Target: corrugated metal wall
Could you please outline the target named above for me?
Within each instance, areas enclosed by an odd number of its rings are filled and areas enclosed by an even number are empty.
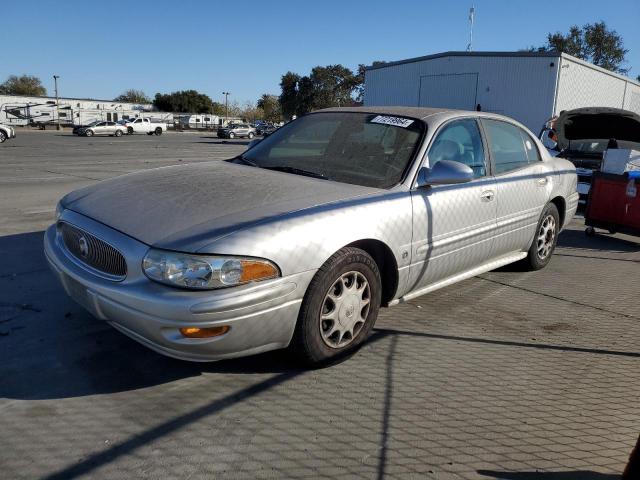
[[[472,108],[479,103],[484,111],[490,111],[507,115],[523,123],[537,133],[545,121],[552,115],[555,93],[555,87],[559,57],[511,56],[465,56],[461,55],[426,59],[366,71],[364,105],[444,106],[459,109],[462,103],[471,103],[464,108]],[[419,88],[424,78],[435,75],[452,75],[471,74],[460,78],[470,79],[472,75],[477,76],[476,90],[473,94],[473,102],[469,102],[473,82],[467,82],[464,93],[453,88],[446,92],[438,92],[440,100],[436,105],[421,104],[421,99],[434,104],[433,98]]]
[[[622,108],[640,113],[640,87],[622,77],[581,61],[563,56],[561,60],[561,64],[555,113],[557,114],[563,110],[567,110],[584,107],[605,107]]]

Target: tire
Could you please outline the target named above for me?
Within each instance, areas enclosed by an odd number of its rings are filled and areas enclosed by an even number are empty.
[[[538,222],[533,240],[527,256],[523,261],[527,269],[532,271],[539,270],[545,267],[550,261],[556,246],[560,227],[559,214],[557,208],[553,203],[549,203],[544,209]]]
[[[590,226],[585,229],[585,235],[589,237],[592,237],[596,235],[596,232],[594,227],[593,227]]]
[[[2,130],[0,130],[0,143],[2,143],[6,141],[7,139],[7,137],[6,133]]]
[[[122,135],[122,131],[120,130],[116,130],[115,132],[115,136],[117,137],[121,137]]]
[[[92,137],[94,134],[94,132],[90,130],[88,130],[85,132],[85,136],[88,137]]]
[[[230,132],[228,136],[229,139],[231,139],[235,138],[235,134],[232,132]]]
[[[162,135],[163,132],[162,129],[163,128],[157,127],[154,132],[156,136],[158,136]]]
[[[346,246],[330,257],[314,276],[304,296],[291,345],[291,350],[301,361],[308,365],[321,365],[341,358],[345,355],[356,350],[368,337],[378,315],[381,301],[381,281],[379,269],[373,258],[361,249]]]
[[[251,139],[255,138],[254,137],[254,133],[252,132],[251,132],[248,134],[248,138]]]
[[[127,127],[128,134],[131,135],[135,132],[134,131],[133,127],[129,126],[130,127]]]

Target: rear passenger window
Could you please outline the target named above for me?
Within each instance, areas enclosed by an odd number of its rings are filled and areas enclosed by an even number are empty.
[[[495,173],[499,174],[524,167],[535,160],[535,155],[538,154],[531,139],[527,139],[533,151],[530,154],[525,146],[525,133],[520,128],[506,122],[490,120],[483,120],[488,135],[489,147],[495,166]],[[531,154],[532,160],[528,156]]]
[[[527,133],[520,128],[520,132],[522,136],[529,163],[534,163],[541,160],[541,158],[537,147],[535,143]]]

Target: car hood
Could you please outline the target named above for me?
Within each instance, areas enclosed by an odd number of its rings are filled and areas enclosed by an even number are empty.
[[[221,161],[203,163],[154,169],[118,177],[72,192],[63,198],[61,206],[93,219],[147,244],[160,248],[194,252],[205,246],[215,239],[243,228],[278,218],[287,213],[359,196],[380,193],[378,189],[334,182]]]
[[[640,116],[633,112],[615,108],[595,107],[589,107],[565,111],[560,114],[555,123],[555,129],[558,139],[558,145],[561,150],[568,147],[571,140],[608,140],[612,138],[619,140],[633,142],[640,142]]]

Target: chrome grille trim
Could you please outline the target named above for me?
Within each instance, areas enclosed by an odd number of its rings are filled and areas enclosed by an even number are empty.
[[[127,273],[127,268],[125,258],[117,249],[106,242],[83,230],[67,222],[62,221],[58,223],[58,230],[65,248],[70,255],[82,265],[90,270],[111,280],[121,280],[125,278]],[[82,242],[87,249],[83,252]]]

